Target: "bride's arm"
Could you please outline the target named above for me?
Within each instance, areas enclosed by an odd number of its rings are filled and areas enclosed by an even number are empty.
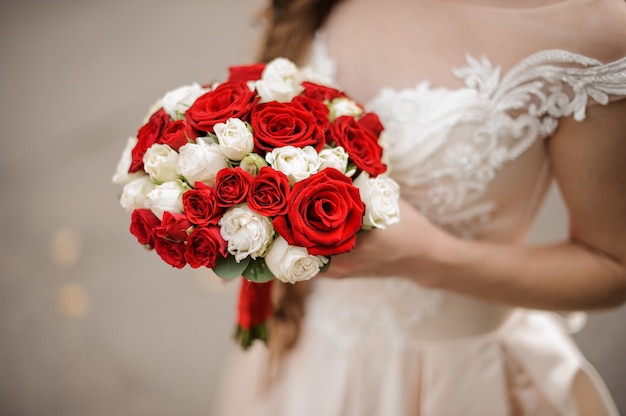
[[[557,134],[548,141],[548,149],[554,174],[562,192],[570,216],[570,239],[560,244],[536,247],[462,240],[449,235],[430,224],[406,203],[402,203],[402,221],[386,230],[364,233],[353,252],[333,258],[329,272],[333,276],[394,275],[406,276],[425,286],[441,288],[482,298],[487,300],[534,308],[560,310],[577,310],[609,307],[621,304],[626,297],[626,99],[606,107],[594,106],[589,109],[587,119],[582,123],[563,119]]]

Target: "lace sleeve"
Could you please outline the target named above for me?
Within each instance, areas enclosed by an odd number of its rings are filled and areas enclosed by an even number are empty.
[[[584,120],[589,97],[602,105],[609,103],[609,96],[626,97],[626,57],[606,64],[594,59],[562,50],[545,50],[530,56],[508,71],[502,79],[493,99],[499,101],[516,96],[526,102],[531,101],[529,112],[539,116],[546,116],[556,119],[566,116],[573,116],[576,121]]]

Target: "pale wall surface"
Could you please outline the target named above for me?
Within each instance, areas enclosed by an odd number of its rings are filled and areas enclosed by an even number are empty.
[[[27,0],[2,4],[0,12],[0,119],[2,142],[0,162],[0,416],[135,416],[208,415],[221,365],[231,346],[229,338],[234,317],[234,285],[222,285],[207,272],[174,270],[141,248],[127,231],[128,216],[117,204],[118,189],[109,181],[127,136],[136,130],[149,104],[168,89],[195,81],[224,79],[226,65],[249,62],[254,56],[256,33],[253,16],[263,0],[210,1],[116,0],[59,0],[51,2]],[[626,344],[625,309],[593,316],[579,338],[590,359],[596,363],[622,406],[626,410],[623,352]],[[554,198],[540,219],[534,239],[543,242],[563,233],[565,221],[558,200]]]

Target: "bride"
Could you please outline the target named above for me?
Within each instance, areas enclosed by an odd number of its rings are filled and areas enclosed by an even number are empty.
[[[605,308],[621,305],[626,298],[626,6],[624,0],[274,0],[268,10],[268,28],[261,56],[264,61],[282,55],[322,72],[353,97],[377,112],[386,127],[391,173],[402,189],[401,222],[386,230],[363,233],[353,252],[335,257],[329,270],[306,284],[282,285],[276,302],[269,348],[257,343],[250,351],[236,352],[218,396],[216,415],[327,416],[617,415],[617,411],[601,379],[571,341],[564,312]],[[524,241],[550,183],[555,179],[568,209],[570,236],[560,244],[528,247]]]

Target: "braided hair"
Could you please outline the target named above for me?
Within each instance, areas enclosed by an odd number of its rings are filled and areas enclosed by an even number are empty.
[[[316,32],[324,23],[334,6],[342,0],[270,0],[270,4],[266,8],[262,16],[267,24],[265,34],[262,40],[258,59],[262,62],[268,62],[277,57],[284,57],[300,64],[307,56],[311,42]],[[275,281],[273,298],[274,306],[274,311],[270,321],[270,333],[269,342],[270,360],[268,368],[268,381],[272,380],[279,368],[279,359],[296,344],[300,331],[301,321],[304,315],[304,305],[306,297],[310,290],[310,284],[307,280],[293,284],[285,284]]]

